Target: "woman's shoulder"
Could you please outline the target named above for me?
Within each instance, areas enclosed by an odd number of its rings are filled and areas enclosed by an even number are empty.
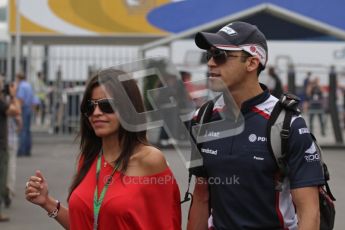
[[[132,156],[131,160],[135,165],[139,166],[141,173],[140,174],[150,175],[155,174],[162,172],[167,169],[168,165],[166,160],[162,152],[158,149],[152,146],[141,146],[136,153]]]

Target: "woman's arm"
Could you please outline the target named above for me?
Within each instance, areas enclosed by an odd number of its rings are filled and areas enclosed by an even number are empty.
[[[55,217],[56,221],[66,229],[69,229],[69,212],[67,208],[61,205],[57,216]],[[57,201],[53,198],[49,196],[46,203],[44,205],[40,206],[48,212],[46,213],[51,213],[53,210],[57,208]]]
[[[35,176],[31,176],[28,182],[27,183],[25,192],[26,198],[28,201],[32,203],[40,206],[44,209],[49,213],[53,212],[57,207],[57,202],[55,199],[48,195],[48,185],[41,172],[37,170]],[[58,213],[58,214],[55,219],[66,229],[69,229],[69,216],[68,209],[62,206],[60,206]]]

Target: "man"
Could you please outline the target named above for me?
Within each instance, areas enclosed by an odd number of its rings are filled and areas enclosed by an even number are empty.
[[[3,199],[6,195],[7,191],[7,183],[6,185],[7,180],[8,160],[9,155],[8,154],[8,148],[7,129],[7,116],[18,116],[20,113],[20,106],[18,101],[15,96],[16,92],[15,84],[11,84],[7,87],[5,87],[1,78],[0,81],[0,222],[7,221],[10,219],[2,214],[1,208],[2,210]],[[10,101],[8,104],[5,97],[10,95]]]
[[[311,81],[312,72],[310,71],[309,70],[306,74],[306,76],[303,81],[303,85],[302,100],[302,112],[304,113],[308,112],[309,102],[308,94],[307,90]]]
[[[280,98],[283,93],[283,88],[282,83],[279,77],[276,72],[274,67],[269,67],[268,72],[269,78],[270,76],[268,83],[267,81],[267,86],[270,91],[270,94],[278,98]]]
[[[216,139],[202,144],[202,149],[209,149],[213,151],[201,151],[204,163],[203,170],[199,170],[195,173],[197,177],[187,230],[202,230],[207,228],[221,230],[238,230],[247,229],[276,230],[280,229],[299,230],[312,230],[319,229],[319,214],[318,185],[323,184],[323,175],[321,166],[317,155],[311,160],[306,156],[318,154],[306,126],[304,119],[300,117],[293,117],[291,124],[291,134],[288,141],[288,151],[289,157],[287,161],[289,172],[282,186],[282,190],[274,190],[277,183],[278,168],[275,161],[268,150],[266,129],[268,119],[272,110],[278,99],[269,94],[268,88],[258,82],[258,76],[265,67],[267,60],[267,45],[265,36],[256,26],[243,22],[234,22],[213,33],[200,32],[195,36],[196,46],[207,51],[208,66],[210,78],[221,78],[227,87],[237,105],[240,109],[245,120],[245,127],[243,132],[235,136]],[[219,98],[215,103],[211,122],[217,119],[225,105],[223,98]]]
[[[30,156],[31,154],[31,125],[32,107],[34,103],[34,93],[32,87],[29,82],[26,81],[26,77],[23,73],[18,73],[16,77],[18,84],[17,94],[17,98],[19,99],[21,104],[22,118],[22,124],[23,122],[22,128],[19,134],[19,144],[17,156]]]
[[[40,121],[41,125],[44,125],[46,112],[46,97],[48,92],[48,88],[44,81],[43,73],[39,71],[38,73],[37,71],[37,78],[35,86],[36,96],[38,97],[39,101],[38,111],[40,116]]]

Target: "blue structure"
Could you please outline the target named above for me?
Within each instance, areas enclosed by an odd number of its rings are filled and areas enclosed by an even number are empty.
[[[331,0],[327,1],[319,0],[272,0],[268,1],[260,0],[186,0],[184,1],[171,3],[154,9],[148,16],[148,20],[154,25],[169,32],[175,33],[179,33],[213,22],[227,18],[230,20],[241,20],[258,25],[269,40],[333,40],[345,40],[345,34],[344,12],[345,6],[345,1],[341,0]],[[215,26],[208,31],[217,31],[220,27]]]

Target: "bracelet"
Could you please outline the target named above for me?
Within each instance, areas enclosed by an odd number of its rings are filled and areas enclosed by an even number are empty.
[[[56,200],[57,204],[56,208],[52,211],[47,213],[48,216],[52,218],[56,218],[60,209],[60,201],[58,200]]]

